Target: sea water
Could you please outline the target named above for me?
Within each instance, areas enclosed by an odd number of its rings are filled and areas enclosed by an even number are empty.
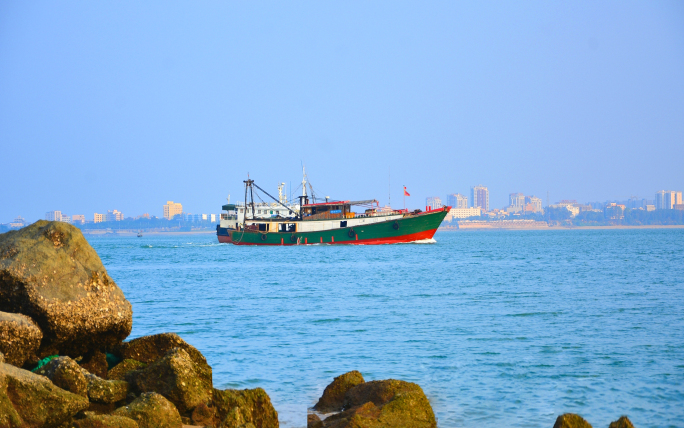
[[[626,413],[638,428],[680,426],[684,423],[684,229],[640,230],[497,231],[436,233],[435,243],[370,246],[325,246],[252,247],[219,244],[213,234],[130,237],[88,237],[107,269],[134,307],[132,337],[174,331],[205,354],[212,368],[216,388],[264,388],[271,397],[283,427],[305,427],[307,412],[335,376],[358,369],[367,381],[392,378],[419,383],[429,398],[441,427],[551,427],[560,413],[577,412],[598,428]]]

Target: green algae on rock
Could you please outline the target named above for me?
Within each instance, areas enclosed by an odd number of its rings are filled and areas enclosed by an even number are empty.
[[[110,404],[120,402],[126,398],[130,388],[128,382],[119,380],[109,380],[103,379],[82,369],[88,384],[87,388],[89,400],[97,403]]]
[[[78,363],[66,356],[62,356],[52,360],[47,364],[40,368],[36,373],[47,377],[57,386],[65,390],[84,397],[88,397],[88,383],[84,374]]]
[[[117,416],[123,416],[134,420],[140,428],[182,428],[182,423],[181,418],[175,406],[160,394],[153,392],[142,394],[131,403],[123,407],[117,409],[111,414]]]
[[[58,427],[67,422],[80,411],[88,408],[88,400],[84,397],[64,390],[56,386],[46,377],[0,362],[0,417],[1,426],[32,427]]]
[[[43,333],[43,338],[38,353],[38,357],[57,354],[76,357],[94,349],[103,349],[118,344],[130,334],[132,323],[132,308],[119,288],[107,273],[98,255],[85,239],[78,228],[62,222],[50,222],[41,220],[20,230],[0,234],[0,310],[27,315],[33,319]]]
[[[185,350],[195,363],[199,366],[208,366],[206,359],[196,348],[186,342],[177,333],[162,333],[153,335],[139,337],[129,341],[121,343],[117,346],[116,351],[122,359],[133,359],[145,363],[151,363],[160,359],[169,351],[174,348],[181,348]],[[211,371],[208,375],[211,376]]]
[[[576,414],[570,413],[559,415],[553,427],[554,428],[592,428],[592,426],[584,419],[580,416]]]
[[[231,389],[223,390],[213,389],[213,403],[215,410],[215,421],[214,426],[220,428],[238,428],[251,422],[257,428],[279,428],[278,415],[272,404],[268,395],[261,387],[255,389],[235,390]]]
[[[413,428],[435,428],[437,425],[434,413],[428,400],[419,385],[399,380],[390,379],[360,383],[348,389],[344,396],[344,411],[330,416],[322,421],[320,426],[324,428],[392,428],[396,427]]]
[[[212,397],[212,384],[211,380],[202,375],[203,370],[197,368],[195,363],[183,348],[173,348],[162,358],[150,364],[143,369],[133,374],[133,380],[136,390],[143,392],[158,392],[174,404],[182,415],[201,404],[210,401]]]
[[[622,416],[616,421],[614,421],[610,423],[609,428],[634,428],[634,426],[631,422],[627,416]]]
[[[314,407],[315,410],[323,413],[327,413],[340,411],[343,410],[345,395],[349,390],[358,385],[364,383],[364,379],[362,375],[359,371],[354,370],[334,378],[333,382],[326,387],[320,399]]]
[[[37,324],[28,316],[14,313],[0,312],[0,350],[5,356],[5,362],[21,368],[27,361],[34,363],[37,359],[35,355],[40,345],[43,334]]]
[[[127,375],[128,373],[136,370],[140,370],[146,367],[147,364],[136,360],[130,359],[126,359],[121,362],[108,371],[107,375],[108,379],[113,380],[128,380]]]

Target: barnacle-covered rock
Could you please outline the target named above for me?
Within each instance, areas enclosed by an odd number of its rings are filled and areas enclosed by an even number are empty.
[[[50,222],[41,220],[20,230],[0,234],[0,310],[27,315],[33,319],[43,333],[43,338],[38,353],[38,358],[56,354],[77,357],[96,349],[106,349],[119,343],[130,334],[132,323],[132,308],[119,288],[107,273],[98,255],[85,239],[78,228],[62,222]]]

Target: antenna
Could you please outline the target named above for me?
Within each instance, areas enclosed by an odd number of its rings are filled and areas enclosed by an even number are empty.
[[[392,207],[391,206],[391,166],[388,166],[388,206]]]

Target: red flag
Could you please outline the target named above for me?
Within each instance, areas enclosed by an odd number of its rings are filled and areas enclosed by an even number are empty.
[[[411,195],[407,192],[406,187],[405,185],[404,188],[404,196],[409,196]]]

